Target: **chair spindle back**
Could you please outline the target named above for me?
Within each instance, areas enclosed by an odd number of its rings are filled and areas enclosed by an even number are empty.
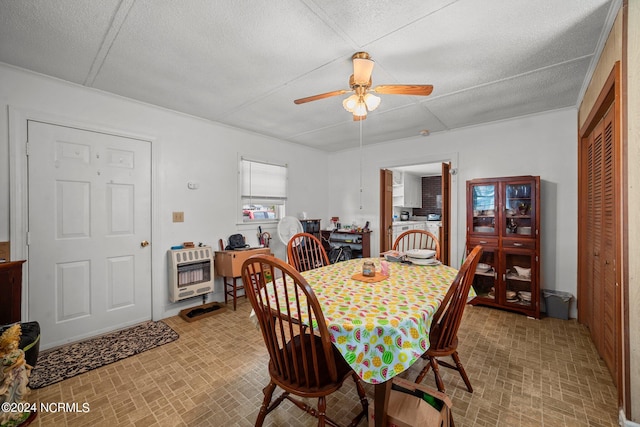
[[[404,252],[413,249],[430,249],[436,251],[436,259],[441,260],[440,251],[440,245],[438,239],[431,233],[425,230],[408,230],[399,235],[396,239],[393,245],[393,250]]]
[[[310,233],[298,233],[289,240],[287,247],[287,251],[288,261],[297,271],[301,272],[329,265],[329,260],[321,241]]]

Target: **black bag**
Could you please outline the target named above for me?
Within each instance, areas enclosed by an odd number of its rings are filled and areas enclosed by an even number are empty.
[[[343,246],[333,246],[330,250],[328,255],[329,261],[331,264],[352,259],[353,256],[351,247],[347,245]]]
[[[230,236],[229,235],[228,244],[225,249],[226,250],[232,250],[244,248],[249,247],[249,245],[245,243],[245,237],[241,234],[235,234]]]

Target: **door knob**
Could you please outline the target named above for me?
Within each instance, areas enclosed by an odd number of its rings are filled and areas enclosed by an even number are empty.
[[[140,244],[141,247],[145,247],[149,245],[149,242],[145,240],[143,240]]]

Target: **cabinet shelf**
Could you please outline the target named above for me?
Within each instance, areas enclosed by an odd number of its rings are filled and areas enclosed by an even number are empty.
[[[530,282],[532,281],[531,278],[524,278],[514,274],[507,274],[506,277],[507,280],[514,280],[524,282]]]
[[[354,257],[359,257],[366,258],[370,257],[370,239],[371,231],[344,231],[322,230],[321,233],[323,246],[328,253],[332,245],[345,246],[351,247]],[[347,240],[352,240],[351,242],[347,242]]]
[[[477,272],[476,270],[475,275],[478,276],[495,277],[495,271],[491,270],[492,271],[484,272]]]
[[[393,206],[397,207],[412,208],[422,208],[422,188],[421,179],[418,175],[414,175],[400,170],[393,170]]]

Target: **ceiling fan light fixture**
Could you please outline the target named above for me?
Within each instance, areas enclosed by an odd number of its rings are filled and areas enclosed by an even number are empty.
[[[404,84],[380,85],[372,88],[372,81],[371,77],[373,68],[375,64],[368,53],[360,51],[352,55],[353,69],[353,73],[349,79],[349,84],[350,90],[346,89],[336,90],[294,100],[294,104],[303,104],[309,102],[341,95],[351,91],[352,95],[343,100],[342,104],[345,110],[353,114],[353,121],[361,121],[366,119],[367,113],[376,109],[381,104],[381,99],[371,93],[398,95],[426,96],[430,95],[433,89],[433,85],[408,85]]]
[[[355,109],[359,99],[360,98],[356,95],[352,95],[343,100],[343,106],[347,112],[354,112],[354,108]]]
[[[376,109],[380,104],[381,100],[380,97],[374,95],[370,93],[367,93],[364,97],[364,102],[366,105],[368,111],[372,111]]]
[[[355,84],[362,85],[366,85],[369,83],[374,65],[374,61],[370,59],[366,58],[353,58],[353,65],[354,71],[353,75]]]
[[[365,103],[361,98],[356,105],[353,111],[353,114],[359,116],[366,116],[367,114],[367,107]]]

